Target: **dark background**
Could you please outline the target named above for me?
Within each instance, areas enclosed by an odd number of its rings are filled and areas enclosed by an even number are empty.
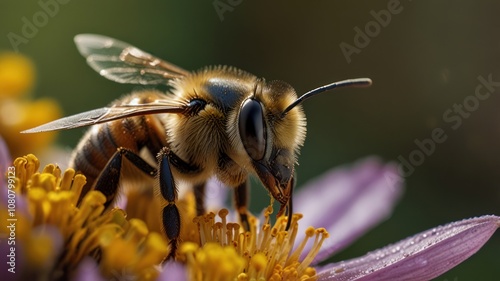
[[[79,33],[103,34],[123,40],[190,70],[216,64],[233,65],[262,77],[287,81],[300,93],[330,82],[347,78],[369,77],[374,80],[373,88],[344,90],[307,101],[304,106],[308,121],[308,137],[301,153],[298,170],[299,185],[332,167],[370,155],[378,155],[387,160],[408,159],[411,152],[418,148],[414,141],[430,138],[434,128],[442,128],[448,137],[407,177],[407,190],[392,218],[379,226],[349,248],[333,258],[334,261],[354,257],[439,224],[484,214],[500,214],[499,172],[500,100],[496,92],[478,104],[455,130],[443,117],[443,113],[473,94],[481,76],[492,75],[494,81],[500,81],[500,68],[498,64],[500,54],[499,17],[500,1],[401,1],[397,14],[392,14],[390,22],[377,31],[359,54],[352,54],[348,63],[340,48],[341,41],[354,46],[355,27],[362,29],[375,19],[370,11],[386,10],[390,1],[314,1],[295,3],[288,1],[232,1],[235,7],[219,16],[213,3],[229,3],[225,1],[137,1],[127,0],[89,1],[73,0],[59,6],[59,11],[24,44],[18,46],[19,51],[33,59],[37,68],[38,77],[34,97],[53,97],[61,102],[66,115],[103,106],[123,94],[141,87],[117,84],[101,77],[88,67],[76,50],[72,38]],[[497,233],[480,253],[437,280],[495,280],[500,274],[500,237]],[[22,36],[23,16],[33,23],[33,15],[42,10],[37,1],[2,0],[0,4],[0,50],[13,50],[6,34],[12,32]],[[73,148],[82,134],[81,129],[60,133],[59,143]],[[254,202],[253,209],[258,210],[265,202]],[[252,192],[264,192],[262,188],[253,188]]]

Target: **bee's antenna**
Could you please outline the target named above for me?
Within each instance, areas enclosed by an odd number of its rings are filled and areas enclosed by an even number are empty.
[[[367,87],[372,84],[372,80],[369,78],[357,78],[355,79],[349,79],[331,83],[332,84],[325,85],[310,91],[306,93],[301,96],[291,104],[282,112],[281,117],[282,118],[292,109],[299,104],[305,100],[320,93],[331,90],[335,88],[342,87]]]

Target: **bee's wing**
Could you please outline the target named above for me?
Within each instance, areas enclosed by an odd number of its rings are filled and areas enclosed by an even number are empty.
[[[167,84],[169,79],[178,78],[188,75],[189,72],[177,66],[158,58],[127,43],[105,36],[93,34],[82,34],[75,36],[74,40],[80,53],[87,59],[87,63],[96,71],[101,75],[115,82],[147,85],[160,84]]]
[[[92,110],[66,117],[20,132],[23,133],[34,133],[70,129],[103,123],[119,119],[133,116],[153,114],[164,113],[181,113],[185,111],[187,107],[184,105],[175,105],[169,102],[158,101],[156,102],[147,104],[129,105],[120,105]]]

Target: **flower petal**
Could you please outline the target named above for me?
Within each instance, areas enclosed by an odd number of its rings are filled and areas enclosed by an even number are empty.
[[[76,271],[76,273],[73,279],[71,280],[76,281],[83,281],[90,280],[103,281],[105,280],[102,276],[99,270],[99,268],[97,264],[92,258],[89,257],[85,257],[79,265]]]
[[[207,181],[205,187],[204,196],[204,200],[205,206],[207,211],[213,211],[218,210],[225,207],[228,196],[229,187],[228,188],[218,180],[214,176]],[[183,198],[187,192],[192,192],[191,185],[183,182],[178,183],[179,198]],[[127,196],[119,196],[116,201],[114,206],[124,210],[126,210],[128,202]]]
[[[403,181],[398,175],[396,164],[384,164],[377,158],[373,157],[358,162],[351,168],[345,168],[335,169],[308,184],[297,193],[294,198],[295,212],[303,213],[304,217],[300,222],[299,234],[303,234],[305,228],[309,226],[326,228],[331,235],[324,243],[319,253],[315,259],[316,263],[326,258],[344,248],[363,234],[369,229],[388,217],[403,191],[402,185]],[[302,257],[308,252],[307,246],[303,253]],[[297,239],[300,241],[302,237]]]
[[[215,177],[211,177],[206,183],[203,197],[203,201],[205,205],[207,211],[213,211],[218,210],[225,207],[228,195],[229,188],[222,183]],[[183,198],[187,192],[191,192],[194,188],[191,184],[188,184],[184,182],[179,182],[178,185],[179,195],[178,193],[179,198]]]
[[[4,189],[5,187],[6,189],[6,183],[5,176],[7,169],[8,166],[12,164],[11,159],[8,148],[7,148],[6,144],[1,136],[0,137],[0,188]]]
[[[500,226],[500,217],[494,216],[484,216],[452,223],[429,230],[403,240],[397,243],[369,253],[362,257],[329,265],[325,267],[329,269],[318,273],[319,280],[426,280],[432,279],[442,274],[468,258],[479,250]]]
[[[187,272],[185,266],[179,263],[175,262],[167,262],[164,266],[160,275],[157,279],[157,281],[186,281],[188,280],[187,276]]]
[[[228,188],[218,180],[214,176],[207,181],[205,189],[205,196],[204,200],[206,205],[207,210],[211,211],[220,209],[224,207],[228,196]]]

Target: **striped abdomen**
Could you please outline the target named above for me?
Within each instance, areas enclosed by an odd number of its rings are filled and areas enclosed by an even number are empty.
[[[138,154],[145,147],[154,158],[162,147],[166,145],[165,127],[158,115],[145,115],[126,118],[97,125],[92,126],[81,140],[74,152],[70,161],[70,166],[80,173],[84,174],[87,179],[87,183],[82,194],[82,196],[94,185],[96,180],[117,149],[121,147],[129,149]],[[159,98],[164,98],[163,94],[155,91],[148,91],[130,95],[116,101],[114,104],[125,104],[134,102],[146,103],[151,102]],[[122,173],[125,180],[131,173]]]

